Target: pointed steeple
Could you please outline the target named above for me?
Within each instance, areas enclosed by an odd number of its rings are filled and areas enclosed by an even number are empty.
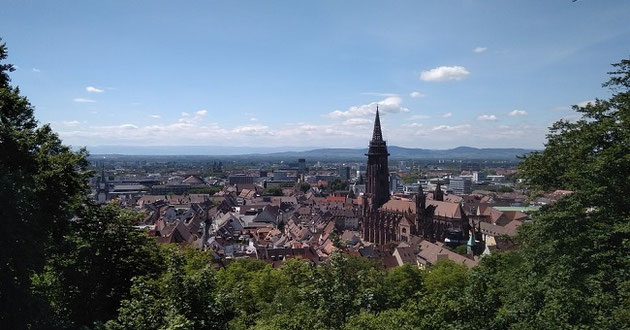
[[[106,181],[105,172],[104,166],[104,162],[102,162],[101,180],[101,182],[105,182]]]
[[[383,140],[380,122],[380,117],[379,115],[378,104],[377,107],[374,125],[372,141],[381,141]]]
[[[441,189],[441,183],[439,179],[438,180],[437,185],[434,192],[434,197],[433,199],[437,201],[443,201],[444,195],[443,191]]]
[[[426,197],[423,190],[422,185],[419,185],[418,191],[414,198],[415,198],[416,207],[416,211],[419,216],[424,210],[426,206]]]
[[[377,209],[389,200],[389,182],[388,157],[389,155],[386,143],[383,139],[381,128],[379,111],[377,106],[372,140],[370,141],[367,154],[368,158],[366,173],[366,193],[370,201],[373,208]]]

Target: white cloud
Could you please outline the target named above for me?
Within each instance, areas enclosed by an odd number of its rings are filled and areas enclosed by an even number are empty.
[[[150,115],[150,117],[156,119],[160,119],[161,117],[160,115],[154,114],[152,115]]]
[[[298,125],[299,129],[309,132],[313,132],[318,130],[320,127],[316,125],[307,124],[303,123],[302,123]]]
[[[253,122],[259,121],[258,120],[258,118],[254,117],[251,117],[249,120]]]
[[[272,127],[249,122],[239,126],[224,127],[216,123],[207,123],[202,116],[196,122],[191,115],[188,122],[174,122],[162,124],[152,124],[143,126],[126,123],[108,126],[86,126],[82,124],[76,127],[59,126],[58,131],[65,143],[76,145],[151,145],[155,146],[216,145],[218,136],[236,146],[252,146],[252,140],[257,145],[280,147],[289,145],[297,147],[348,147],[352,148],[363,147],[370,138],[372,131],[371,127],[355,127],[344,125],[347,120],[338,120],[322,124],[305,122],[277,124]],[[497,147],[543,147],[547,130],[546,124],[537,126],[515,125],[496,126],[494,130],[473,130],[471,125],[466,124],[442,125],[413,122],[397,124],[383,122],[383,131],[390,145],[414,147],[452,148],[463,144],[480,147],[488,146]],[[347,118],[352,120],[357,119],[366,122],[371,121],[366,118]]]
[[[452,112],[449,112],[442,114],[441,117],[446,118],[452,117]]]
[[[516,109],[509,113],[510,116],[524,116],[528,114],[528,112],[524,110],[520,110]]]
[[[118,126],[121,129],[126,129],[124,130],[133,129],[138,129],[139,127],[135,125],[131,124],[123,124]]]
[[[346,120],[341,124],[346,125],[352,126],[357,125],[363,125],[372,123],[372,120],[365,118],[351,118]]]
[[[88,86],[85,88],[87,92],[94,93],[101,93],[105,91],[102,89],[97,88],[92,86]]]
[[[425,97],[425,95],[417,91],[414,91],[409,94],[410,97],[415,98],[420,98]]]
[[[76,120],[71,120],[73,121],[62,121],[63,125],[70,127],[75,127],[81,124],[80,123],[80,122]]]
[[[488,48],[489,47],[482,46],[478,46],[473,49],[473,51],[476,53],[481,53],[485,52]]]
[[[182,117],[178,119],[178,125],[192,125],[200,122],[203,121],[203,120],[208,111],[203,109],[197,111],[192,114],[187,112],[181,112]]]
[[[41,72],[41,70],[37,68],[33,67],[32,70],[32,71],[37,73]]]
[[[442,66],[435,68],[428,71],[423,71],[420,76],[420,79],[426,81],[457,81],[462,80],[467,77],[470,73],[465,67],[461,66]]]
[[[586,101],[579,102],[577,105],[580,107],[585,107],[589,104],[594,105],[596,101],[597,100],[584,100]]]
[[[465,124],[463,125],[456,125],[452,126],[448,125],[443,125],[435,126],[431,129],[434,131],[445,131],[454,132],[452,131],[466,132],[466,130],[470,128],[470,124]]]
[[[391,96],[377,102],[370,102],[372,103],[356,106],[351,106],[347,111],[336,110],[328,114],[329,117],[334,118],[344,118],[361,117],[375,114],[377,104],[379,107],[379,111],[382,113],[406,113],[410,110],[402,106],[402,99],[397,96]]]
[[[252,135],[273,134],[273,133],[269,131],[269,127],[264,125],[243,125],[245,126],[241,126],[235,127],[231,132]]]
[[[408,118],[410,120],[418,120],[430,118],[431,117],[427,115],[417,114],[418,115],[413,115]]]
[[[484,114],[477,117],[477,120],[482,121],[496,121],[497,119],[498,118],[494,115],[488,115]]]
[[[75,102],[80,103],[94,103],[97,101],[90,99],[80,98],[76,98],[72,100]]]

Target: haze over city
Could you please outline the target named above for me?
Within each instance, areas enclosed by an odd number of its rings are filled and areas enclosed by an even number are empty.
[[[570,106],[610,96],[607,90],[599,88],[611,66],[626,54],[630,43],[629,2],[613,1],[524,1],[486,2],[468,1],[412,1],[378,2],[373,1],[275,2],[248,1],[230,2],[164,2],[144,1],[122,2],[56,2],[6,1],[0,14],[0,30],[18,69],[10,76],[35,107],[39,123],[50,123],[65,143],[77,146],[229,146],[289,150],[325,147],[366,147],[377,104],[381,111],[385,138],[390,145],[441,150],[458,146],[542,148],[548,128],[556,119],[577,119]]]

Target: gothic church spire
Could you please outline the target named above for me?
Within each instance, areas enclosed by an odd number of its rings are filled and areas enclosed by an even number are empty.
[[[372,142],[378,142],[383,141],[379,112],[377,104],[376,115],[374,125],[373,133]]]
[[[386,143],[383,139],[380,121],[379,111],[377,106],[372,140],[370,141],[367,155],[368,157],[366,176],[366,195],[371,201],[370,205],[376,209],[380,207],[389,200],[389,185],[388,154]]]

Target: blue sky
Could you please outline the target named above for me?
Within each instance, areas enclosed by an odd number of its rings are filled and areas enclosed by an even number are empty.
[[[609,95],[601,86],[611,65],[630,55],[630,2],[609,0],[448,1],[29,1],[6,0],[0,13],[0,35],[9,48],[9,61],[19,67],[11,77],[36,108],[36,115],[41,123],[50,123],[66,143],[77,145],[222,145],[275,147],[365,147],[369,140],[376,103],[380,104],[384,134],[390,145],[425,148],[448,148],[457,146],[542,148],[548,125],[560,118],[575,118],[568,106]]]

